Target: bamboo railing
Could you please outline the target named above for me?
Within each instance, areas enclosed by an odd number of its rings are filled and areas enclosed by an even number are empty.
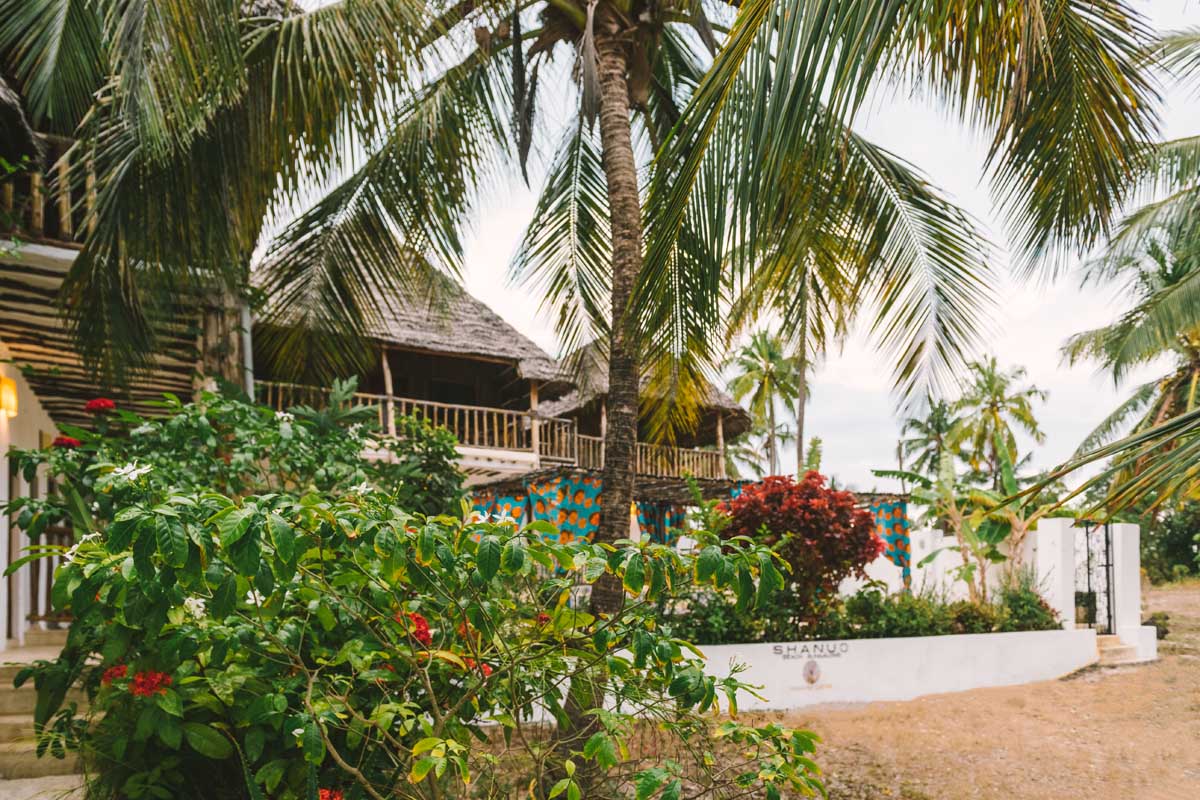
[[[574,420],[539,416],[533,412],[445,403],[369,393],[355,393],[350,403],[376,407],[379,428],[395,434],[395,416],[418,414],[433,424],[448,429],[463,446],[517,451],[536,452],[542,461],[598,470],[604,467],[604,447],[602,438],[578,434]],[[725,478],[723,457],[719,451],[681,448],[640,443],[637,447],[637,470],[639,474],[664,477],[681,477],[688,474],[701,478]],[[328,401],[329,391],[320,387],[258,380],[256,390],[261,403],[279,412],[302,404],[320,409]]]
[[[96,204],[95,178],[92,169],[78,169],[91,164],[73,166],[68,157],[71,142],[61,137],[42,135],[45,169],[20,169],[11,175],[0,175],[0,229],[4,234],[33,241],[42,241],[77,248]]]

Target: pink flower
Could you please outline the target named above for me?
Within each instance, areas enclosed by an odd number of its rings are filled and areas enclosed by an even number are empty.
[[[319,790],[319,800],[344,800],[343,790],[339,790],[323,788]]]
[[[116,406],[114,401],[108,398],[103,397],[99,397],[88,401],[84,406],[84,410],[89,413],[98,414],[114,410]]]

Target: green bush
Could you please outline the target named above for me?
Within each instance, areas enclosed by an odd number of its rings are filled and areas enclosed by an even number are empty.
[[[1056,613],[1034,589],[1026,585],[1008,586],[1001,591],[1000,604],[1005,612],[999,629],[1004,632],[1053,630],[1061,627],[1061,621]]]
[[[768,641],[827,640],[929,636],[1017,631],[1049,630],[1061,627],[1058,618],[1032,587],[1023,584],[1003,591],[997,603],[982,603],[965,600],[948,602],[934,594],[888,594],[880,585],[869,585],[854,594],[828,605],[820,619],[797,630],[780,622],[775,615],[754,609],[738,609],[731,599],[705,591],[695,594],[687,604],[679,604],[664,618],[673,633],[701,644],[715,644]]]
[[[62,494],[18,510],[27,527],[68,519],[79,536],[55,573],[53,607],[75,617],[60,657],[37,664],[17,676],[36,683],[40,753],[81,752],[88,767],[88,796],[102,798],[434,798],[529,794],[535,798],[683,794],[780,796],[821,792],[811,761],[815,736],[770,723],[757,727],[713,719],[718,702],[732,706],[743,685],[735,677],[709,678],[691,647],[658,626],[654,610],[672,587],[690,593],[699,582],[762,608],[784,583],[772,555],[763,548],[698,532],[701,549],[695,559],[654,543],[615,547],[561,542],[549,525],[467,524],[454,517],[411,513],[396,499],[414,492],[390,465],[362,461],[363,434],[347,409],[281,414],[210,396],[202,406],[176,406],[167,419],[149,423],[116,413],[51,450],[17,453],[22,470],[46,464]],[[598,620],[572,603],[581,584],[617,579],[631,597],[620,613]],[[662,745],[642,753],[627,745],[645,727],[662,731]],[[85,710],[69,699],[73,688],[87,695]]]
[[[1141,557],[1143,566],[1152,582],[1156,584],[1183,579],[1200,571],[1200,502],[1191,501],[1172,511],[1159,521],[1144,525],[1141,540]]]

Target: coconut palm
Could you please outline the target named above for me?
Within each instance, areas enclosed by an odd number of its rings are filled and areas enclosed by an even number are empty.
[[[1200,385],[1200,323],[1175,332],[1174,336],[1163,338],[1160,334],[1172,321],[1159,319],[1162,309],[1160,299],[1200,271],[1200,254],[1189,250],[1189,241],[1176,237],[1150,240],[1141,258],[1103,258],[1093,263],[1085,274],[1085,280],[1102,281],[1117,284],[1119,296],[1132,298],[1133,304],[1114,323],[1072,336],[1063,349],[1066,359],[1073,365],[1085,360],[1096,362],[1120,386],[1132,369],[1169,357],[1173,362],[1169,373],[1134,387],[1128,398],[1090,433],[1076,451],[1080,455],[1110,442],[1124,433],[1144,432],[1172,417],[1198,408],[1197,390]]]
[[[1017,254],[1026,268],[1063,263],[1054,256],[1071,245],[1089,247],[1105,234],[1156,128],[1152,86],[1140,70],[1150,34],[1143,18],[1121,0],[927,4],[746,0],[725,42],[661,153],[648,195],[648,261],[639,292],[648,299],[663,295],[663,285],[694,290],[694,297],[646,312],[658,331],[651,357],[675,358],[684,373],[705,356],[720,292],[764,285],[765,308],[797,286],[794,276],[813,262],[836,264],[854,306],[869,312],[875,340],[895,367],[894,388],[904,401],[945,393],[978,340],[980,315],[989,303],[986,262],[965,221],[930,194],[920,202],[894,200],[918,191],[911,172],[901,175],[879,160],[886,154],[862,142],[852,128],[873,87],[900,82],[951,100],[955,112],[993,139],[988,164],[999,206],[1008,214]],[[803,311],[797,305],[783,317],[781,331],[789,339],[800,327]],[[832,235],[857,244],[849,250],[830,245]]]
[[[728,391],[740,402],[748,402],[748,410],[764,429],[769,475],[779,475],[778,425],[776,415],[778,403],[789,404],[796,400],[800,380],[797,361],[786,354],[780,339],[766,331],[758,331],[751,336],[750,341],[737,351],[728,364],[737,372],[728,384]]]
[[[760,420],[756,419],[751,429],[726,444],[725,453],[725,465],[726,475],[732,479],[739,479],[747,476],[760,479],[770,473],[770,466],[767,457],[767,441],[772,433]],[[795,435],[788,423],[779,423],[773,431],[773,436],[778,446],[782,448],[793,441]]]
[[[1058,481],[1084,465],[1109,462],[1096,476],[1082,483],[1070,497],[1082,494],[1089,498],[1089,513],[1119,514],[1134,508],[1153,508],[1200,492],[1200,472],[1195,467],[1200,454],[1200,411],[1195,404],[1192,366],[1196,352],[1195,332],[1200,329],[1200,269],[1194,269],[1196,253],[1200,253],[1200,227],[1194,223],[1200,204],[1200,135],[1165,141],[1149,149],[1139,181],[1129,196],[1143,201],[1115,230],[1103,257],[1092,267],[1087,277],[1116,282],[1135,297],[1135,305],[1112,325],[1078,335],[1068,342],[1066,353],[1072,363],[1083,358],[1096,361],[1119,382],[1130,368],[1153,358],[1155,353],[1174,358],[1174,370],[1160,379],[1136,387],[1124,402],[1090,434],[1074,457],[1046,478]],[[1183,84],[1200,82],[1200,28],[1164,34],[1156,48],[1166,69]]]
[[[1026,370],[1020,366],[1007,371],[1000,369],[996,357],[992,356],[984,360],[969,364],[971,382],[952,410],[961,417],[947,439],[951,449],[964,448],[967,460],[973,469],[983,473],[997,491],[1003,488],[1001,470],[1003,461],[999,448],[1003,445],[1009,463],[1018,461],[1018,450],[1014,426],[1041,443],[1045,437],[1034,416],[1033,402],[1045,400],[1046,393],[1033,386],[1020,385],[1026,379]]]
[[[905,419],[901,427],[900,456],[902,462],[906,462],[912,471],[932,476],[938,470],[943,452],[950,452],[957,457],[961,454],[950,445],[950,437],[961,424],[951,403],[944,400],[931,400],[926,414],[922,417],[912,417]]]

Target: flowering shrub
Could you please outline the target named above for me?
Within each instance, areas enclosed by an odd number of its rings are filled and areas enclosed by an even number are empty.
[[[782,599],[786,623],[793,626],[815,619],[823,606],[835,598],[838,585],[847,577],[865,577],[864,568],[882,553],[883,543],[874,532],[874,520],[870,513],[858,507],[853,493],[826,488],[823,476],[810,470],[799,483],[789,476],[773,476],[745,487],[739,495],[721,506],[731,521],[722,534],[727,537],[749,537],[772,548],[790,566],[789,589]]]
[[[85,412],[93,414],[100,414],[115,410],[116,406],[115,402],[109,398],[99,397],[88,401],[84,407]]]
[[[53,606],[75,616],[63,653],[18,675],[36,682],[42,749],[82,751],[89,766],[89,796],[200,798],[434,798],[528,794],[538,798],[730,796],[820,792],[811,761],[815,736],[773,724],[759,728],[712,718],[715,707],[733,708],[742,685],[735,676],[710,678],[691,646],[659,627],[653,609],[662,597],[700,583],[736,591],[745,603],[765,604],[782,581],[771,553],[749,541],[696,533],[701,549],[695,560],[659,544],[560,543],[551,526],[473,523],[406,510],[403,481],[360,459],[361,440],[342,428],[354,417],[289,416],[208,397],[205,408],[177,407],[172,417],[152,424],[113,415],[132,428],[126,438],[92,436],[78,450],[20,453],[22,468],[47,462],[64,495],[18,509],[26,523],[56,515],[70,519],[80,535],[53,582]],[[619,613],[599,619],[577,608],[576,592],[605,574],[618,577],[629,597]],[[655,730],[665,741],[640,752],[635,733]],[[66,699],[76,687],[89,697],[85,712]]]

